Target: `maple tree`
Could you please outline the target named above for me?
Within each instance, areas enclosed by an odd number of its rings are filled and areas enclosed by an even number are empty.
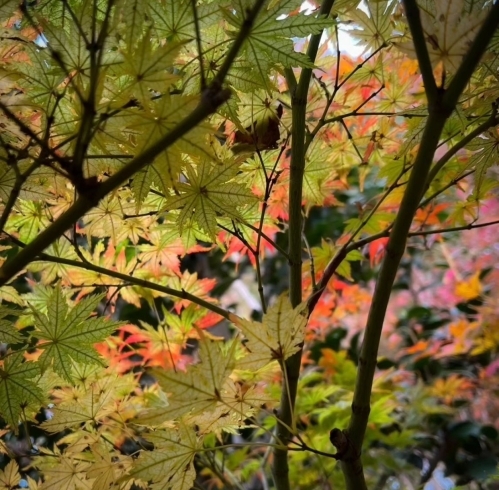
[[[485,235],[497,222],[497,128],[499,4],[488,1],[342,0],[304,3],[300,0],[35,0],[0,0],[0,302],[0,487],[4,488],[246,488],[343,488],[356,490],[424,484],[438,476],[442,462],[458,482],[481,482],[493,475],[499,458],[494,397],[499,342],[495,237]],[[237,278],[238,269],[255,271],[250,311],[242,313],[223,290]],[[467,230],[476,237],[463,247],[454,235]],[[363,51],[355,57],[344,45],[355,41]],[[202,257],[210,263],[206,268],[189,265]],[[413,459],[424,468],[420,476]]]

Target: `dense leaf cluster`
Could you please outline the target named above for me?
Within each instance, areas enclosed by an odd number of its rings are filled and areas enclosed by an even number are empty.
[[[479,231],[497,223],[497,191],[498,5],[487,1],[343,0],[305,3],[296,0],[39,0],[0,0],[0,419],[0,487],[118,489],[263,488],[392,488],[442,479],[442,463],[457,483],[484,482],[494,473],[499,452],[491,399],[497,364],[499,314],[492,305],[497,293],[494,240]],[[461,248],[452,233],[472,229],[478,242],[489,243],[486,255],[475,243]]]

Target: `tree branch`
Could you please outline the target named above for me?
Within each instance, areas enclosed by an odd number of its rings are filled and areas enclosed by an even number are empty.
[[[426,187],[428,188],[439,172],[454,155],[468,144],[475,138],[489,129],[499,124],[499,121],[497,113],[497,107],[493,106],[493,112],[489,118],[473,130],[445,153],[434,165],[429,172]]]
[[[433,70],[427,47],[425,36],[421,22],[420,13],[416,0],[402,0],[406,14],[406,18],[410,29],[420,69],[429,106],[431,106],[436,102],[438,90],[433,73]]]
[[[197,107],[172,130],[101,184],[89,187],[82,193],[71,207],[51,225],[42,232],[19,253],[4,263],[0,269],[0,286],[5,284],[59,237],[86,213],[98,204],[100,200],[130,179],[133,175],[146,166],[153,162],[156,157],[168,148],[180,138],[203,121],[206,117],[214,113],[218,107],[230,98],[230,90],[221,88],[226,76],[241,47],[251,31],[254,21],[266,0],[257,0],[253,8],[247,12],[246,18],[241,29],[215,78],[208,88],[204,91]]]
[[[292,90],[293,80],[289,80],[291,93],[292,107],[292,148],[290,170],[289,205],[289,250],[288,254],[289,264],[289,293],[291,304],[295,307],[302,301],[302,195],[306,148],[305,147],[307,97],[313,69],[303,67],[296,87]],[[283,364],[285,382],[282,390],[279,411],[277,417],[282,423],[277,423],[276,434],[277,439],[285,445],[289,442],[291,435],[288,427],[294,427],[294,407],[301,364],[302,349],[288,359]],[[288,450],[275,448],[272,472],[277,490],[290,490],[288,458]],[[322,36],[322,32],[311,36],[307,51],[307,55],[311,63],[315,61]],[[318,16],[328,16],[333,6],[335,0],[324,0],[321,5]]]
[[[178,290],[125,274],[95,265],[87,261],[83,262],[66,258],[53,256],[45,253],[40,253],[37,257],[33,258],[31,262],[37,261],[55,263],[87,270],[123,281],[128,285],[133,285],[156,291],[178,298],[190,301],[195,304],[215,313],[230,321],[230,312],[216,305],[196,296],[191,294],[184,290]],[[9,240],[18,246],[26,248],[28,246],[19,240],[9,235]],[[118,283],[112,286],[120,286]],[[101,286],[97,284],[94,286]]]
[[[424,40],[415,0],[404,0],[413,32],[419,62],[425,77],[425,85],[430,103],[428,120],[407,186],[398,212],[394,222],[376,285],[369,313],[360,355],[350,421],[346,435],[349,446],[348,457],[342,460],[342,467],[345,476],[347,490],[357,490],[366,488],[360,457],[360,453],[366,430],[370,411],[370,400],[380,338],[387,307],[392,288],[405,247],[413,218],[425,189],[428,175],[439,140],[446,121],[454,109],[460,95],[470,78],[477,64],[499,24],[499,4],[494,5],[457,73],[449,88],[450,94],[443,89],[436,90],[435,84],[430,81],[428,52]],[[468,59],[473,52],[473,60]]]

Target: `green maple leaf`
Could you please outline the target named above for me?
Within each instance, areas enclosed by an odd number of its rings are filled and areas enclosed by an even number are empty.
[[[447,71],[455,73],[459,67],[463,58],[467,53],[488,12],[486,4],[476,4],[463,0],[447,0],[449,1],[430,2],[420,7],[421,22],[429,57],[433,66],[442,63]],[[414,43],[410,41],[395,45],[410,56],[416,58]],[[386,24],[390,21],[388,17]]]
[[[28,243],[34,239],[38,235],[40,231],[48,227],[50,221],[45,212],[44,203],[24,200],[18,200],[19,210],[19,214],[11,217],[8,223],[8,230],[17,230],[19,233],[19,237],[24,243]]]
[[[6,163],[6,154],[4,157],[4,152],[3,147],[0,151],[2,151],[2,155],[0,157],[0,198],[4,203],[7,202],[16,181],[16,175],[12,167]]]
[[[278,299],[275,304],[270,307],[264,316],[263,323],[246,320],[233,315],[231,319],[248,340],[244,345],[247,351],[247,355],[238,361],[237,368],[244,370],[256,370],[275,360],[283,361],[298,351],[303,340],[307,318],[303,315],[307,305],[304,303],[293,309],[287,295],[283,294]]]
[[[268,78],[269,68],[298,66],[307,67],[314,67],[313,63],[305,54],[296,52],[292,38],[303,37],[322,32],[324,28],[331,27],[335,22],[334,20],[305,14],[289,15],[289,13],[299,8],[302,2],[298,0],[285,0],[275,3],[271,8],[263,9],[255,22],[250,34],[247,39],[244,55],[247,65],[260,74],[266,87],[269,83]],[[246,10],[252,5],[246,0],[240,0],[225,11],[228,22],[238,30],[242,27],[245,21]]]
[[[18,291],[12,286],[5,286],[5,285],[0,288],[0,302],[6,301],[12,303],[14,303],[21,306],[25,306],[24,300],[20,295]]]
[[[35,319],[35,331],[34,335],[43,341],[37,346],[43,351],[39,359],[40,368],[44,371],[51,366],[55,372],[68,380],[72,382],[71,366],[73,361],[90,364],[102,364],[102,360],[93,347],[94,344],[103,340],[115,330],[122,323],[109,321],[99,317],[89,317],[101,300],[104,295],[97,295],[86,298],[70,309],[60,287],[56,287],[52,292],[47,304],[47,315],[30,305]]]
[[[153,184],[165,195],[169,195],[172,188],[176,188],[181,170],[184,163],[181,153],[175,148],[164,152],[156,158],[154,162],[136,174],[133,178],[131,188],[136,201],[136,212],[138,213],[150,191]]]
[[[371,2],[367,3],[368,13],[360,9],[352,9],[357,28],[351,31],[352,35],[356,38],[360,39],[366,50],[370,49],[376,49],[389,40],[392,35],[393,29],[391,14],[398,3],[391,0]]]
[[[181,45],[174,43],[169,43],[164,46],[154,46],[147,35],[142,40],[129,51],[123,53],[124,59],[124,63],[119,66],[120,70],[125,73],[129,83],[128,87],[124,89],[125,92],[130,93],[140,101],[143,105],[147,105],[151,100],[151,89],[157,91],[162,92],[166,91],[179,77],[172,73],[172,67]]]
[[[149,6],[150,13],[153,23],[153,28],[159,39],[167,39],[168,41],[183,42],[194,40],[196,35],[192,2],[189,0],[178,0],[174,2],[169,0],[158,0],[160,1],[151,2]],[[196,10],[200,31],[204,34],[209,27],[220,20],[218,1],[212,3],[197,5]]]
[[[43,402],[43,395],[40,389],[33,380],[40,374],[39,366],[35,363],[25,361],[22,352],[16,352],[6,357],[0,370],[0,414],[13,428],[17,427],[20,417],[25,413],[27,408],[32,405],[37,405],[37,409]]]
[[[191,427],[181,424],[178,429],[164,429],[150,434],[146,437],[154,444],[155,450],[141,453],[133,469],[130,473],[130,477],[139,479],[145,482],[152,481],[154,490],[191,490],[196,474],[193,463],[195,454],[203,445]]]
[[[246,186],[237,183],[234,179],[241,164],[236,160],[222,162],[204,158],[195,168],[193,164],[187,168],[186,173],[188,183],[180,183],[177,187],[178,194],[169,198],[165,205],[165,210],[182,209],[177,220],[181,235],[186,225],[193,221],[199,225],[213,240],[216,236],[218,216],[228,217],[237,221],[241,221],[241,215],[237,207],[255,202],[256,198]]]
[[[126,122],[126,131],[136,142],[136,147],[138,152],[145,150],[174,129],[183,118],[188,116],[197,106],[200,99],[196,96],[171,95],[165,94],[159,100],[151,100],[146,109],[135,114],[133,118]],[[177,176],[181,166],[185,165],[178,152],[183,152],[193,156],[197,155],[204,157],[212,152],[208,142],[208,136],[215,133],[214,128],[207,122],[203,122],[178,139],[167,152],[171,157],[163,163],[172,166],[166,173],[174,180]]]
[[[121,0],[115,7],[115,21],[117,24],[117,30],[124,38],[125,44],[128,49],[136,45],[138,40],[142,38],[145,27],[149,28],[150,22],[149,23],[150,15],[148,2],[144,2],[143,0]]]
[[[46,262],[38,261],[29,265],[28,269],[31,271],[40,272],[43,284],[50,284],[57,278],[67,277],[68,271],[70,270],[69,266],[54,262]],[[78,258],[73,246],[66,240],[60,239],[52,243],[45,251],[51,256],[74,260]]]
[[[382,231],[393,222],[395,215],[393,212],[383,211],[378,211],[370,217],[368,221],[364,223],[363,219],[359,218],[352,218],[344,222],[346,224],[344,232],[346,233],[355,232],[360,228],[363,234],[375,234]]]
[[[163,421],[175,419],[186,414],[195,415],[214,410],[222,399],[225,384],[235,365],[235,349],[236,343],[232,343],[227,350],[220,342],[204,339],[200,342],[199,363],[191,367],[185,372],[158,370],[153,370],[152,374],[157,380],[162,389],[169,394],[167,405],[147,411],[140,415],[136,421],[142,424],[155,424]]]
[[[20,86],[25,89],[25,93],[28,98],[48,113],[53,106],[56,95],[63,92],[61,85],[64,80],[64,74],[59,71],[51,70],[47,69],[53,62],[48,52],[40,50],[36,45],[29,45],[24,48],[30,59],[30,63],[15,61],[13,65],[20,76],[19,81]]]
[[[11,316],[17,317],[21,314],[21,310],[17,310],[3,306],[0,306],[0,342],[4,343],[13,344],[18,343],[23,341],[23,337],[20,333],[15,327],[13,321],[12,321],[4,317]],[[1,295],[1,289],[0,292]]]
[[[123,212],[121,200],[111,196],[106,196],[99,204],[87,213],[83,219],[85,226],[84,230],[88,236],[101,237],[111,237],[115,241],[121,230],[123,223]]]
[[[499,153],[499,134],[496,129],[492,129],[481,135],[481,138],[476,138],[466,147],[473,152],[473,154],[468,161],[466,165],[462,170],[463,174],[467,169],[475,168],[475,195],[479,195],[481,188],[485,183],[488,169],[497,162],[497,156]]]

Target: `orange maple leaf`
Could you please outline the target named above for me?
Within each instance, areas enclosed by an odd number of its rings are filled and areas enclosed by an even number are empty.
[[[481,295],[482,289],[482,285],[480,281],[480,271],[476,271],[471,277],[466,280],[460,281],[456,284],[455,289],[455,293],[461,300],[469,301]]]

